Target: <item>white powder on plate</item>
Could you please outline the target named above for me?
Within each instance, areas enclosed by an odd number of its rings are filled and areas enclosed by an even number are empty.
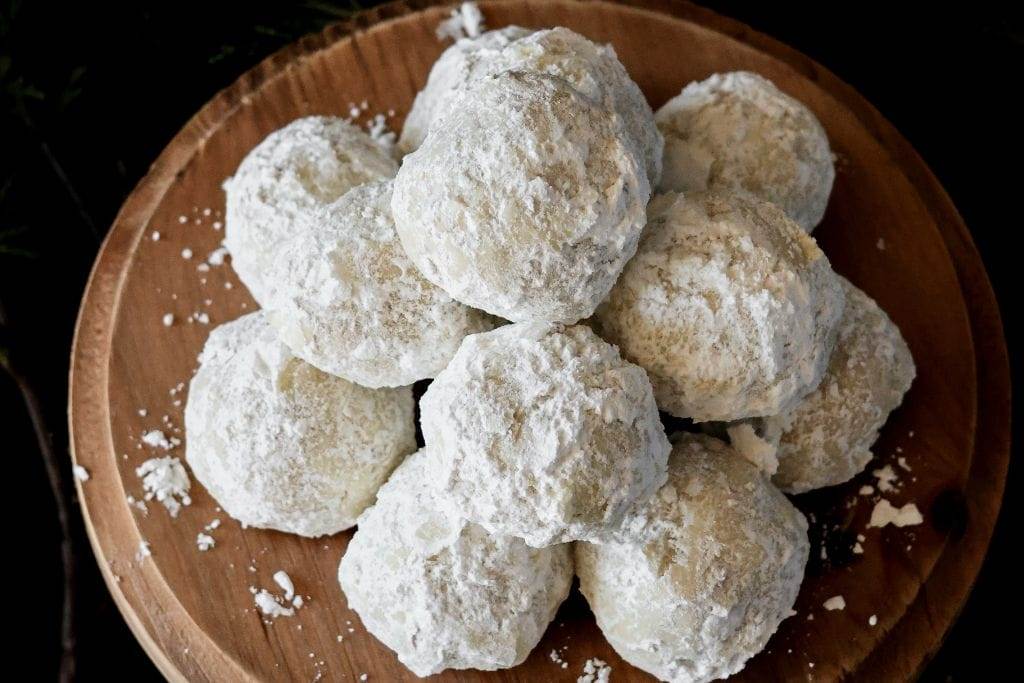
[[[846,605],[844,597],[841,595],[836,595],[826,600],[823,604],[824,608],[829,611],[844,610]]]
[[[142,443],[153,448],[159,447],[169,451],[173,447],[161,430],[152,430],[142,435],[141,439]]]
[[[284,570],[278,570],[273,576],[274,581],[285,591],[285,600],[292,600],[295,595],[294,585],[289,575]]]
[[[887,499],[881,499],[874,507],[868,527],[884,527],[890,524],[900,527],[923,524],[923,517],[914,503],[908,503],[900,508],[896,508]]]
[[[609,683],[612,669],[607,663],[597,658],[591,658],[586,661],[583,668],[583,675],[577,678],[577,683]]]
[[[135,556],[136,562],[141,564],[144,559],[151,556],[150,544],[144,540],[140,540]]]
[[[146,461],[136,469],[137,476],[141,478],[145,492],[145,500],[149,501],[155,498],[165,506],[172,517],[177,517],[182,505],[191,505],[191,500],[188,494],[190,487],[190,481],[187,473],[178,458],[169,456],[153,458]]]
[[[891,465],[885,465],[884,467],[874,470],[872,474],[878,481],[878,489],[883,492],[888,492],[892,490],[898,485],[899,481],[898,475],[896,474]]]
[[[254,601],[256,605],[264,615],[273,618],[284,616],[289,617],[293,616],[296,610],[286,607],[279,603],[277,598],[263,588],[254,594]]]

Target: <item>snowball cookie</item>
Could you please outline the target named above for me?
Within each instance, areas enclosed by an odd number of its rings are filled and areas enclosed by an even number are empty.
[[[340,118],[315,116],[296,120],[268,136],[245,157],[234,175],[223,184],[226,194],[225,244],[232,255],[232,264],[239,277],[262,306],[267,299],[273,284],[265,281],[265,274],[277,256],[281,242],[299,230],[302,220],[354,187],[369,181],[393,177],[398,165],[366,132]]]
[[[213,329],[200,357],[200,367],[191,383],[185,414],[187,437],[187,460],[197,478],[229,515],[248,526],[273,529],[313,537],[331,534],[353,526],[358,515],[373,502],[376,491],[403,457],[416,450],[412,389],[368,389],[324,373],[292,355],[271,328],[260,311]]]
[[[521,323],[466,337],[449,366],[437,376],[420,402],[421,424],[427,445],[438,452],[439,465],[432,473],[437,488],[447,493],[465,516],[491,532],[518,536],[535,547],[591,537],[619,523],[628,505],[649,495],[664,482],[669,446],[660,421],[649,381],[642,369],[621,359],[616,349],[596,336],[588,327],[539,323]]]
[[[571,323],[590,315],[607,293],[634,251],[644,220],[649,188],[640,149],[621,131],[616,114],[577,91],[563,79],[531,72],[509,71],[472,82],[454,101],[419,149],[405,158],[395,182],[392,210],[404,249],[428,280],[445,289],[454,299],[513,321],[551,321]]]
[[[799,101],[783,93],[769,80],[748,71],[713,75],[704,81],[691,83],[659,109],[655,118],[665,140],[663,173],[659,190],[687,192],[706,189],[744,194],[769,201],[779,206],[807,232],[811,232],[823,217],[835,175],[831,151],[825,131],[813,113]]]
[[[514,25],[482,33],[476,37],[459,39],[444,51],[432,67],[425,87],[417,95],[405,120],[398,143],[398,149],[404,155],[416,150],[422,143],[433,120],[450,102],[459,89],[478,76],[503,48],[511,42],[531,34],[531,30]]]
[[[817,244],[773,204],[733,195],[668,193],[655,199],[648,208],[649,223],[637,254],[596,316],[603,337],[618,345],[624,357],[648,370],[660,408],[678,417],[689,417],[699,422],[779,414],[816,387],[827,365],[844,299],[841,284]]]
[[[749,658],[759,652],[789,613],[797,597],[809,551],[806,520],[758,469],[721,442],[708,436],[686,434],[674,447],[667,482],[648,502],[633,512],[617,537],[603,544],[579,543],[575,545],[576,571],[584,594],[606,639],[625,660],[662,680],[683,683],[710,681],[739,672]]]
[[[643,94],[620,62],[612,46],[596,44],[579,34],[562,27],[534,32],[513,26],[483,34],[477,38],[461,40],[446,50],[435,64],[424,89],[417,97],[401,135],[405,152],[411,152],[421,144],[431,121],[439,117],[461,89],[465,89],[473,80],[506,70],[525,70],[549,75],[565,80],[592,100],[601,102],[618,115],[625,132],[641,148],[650,184],[654,186],[660,180],[664,140],[655,123],[653,113]]]
[[[396,234],[390,208],[392,181],[384,180],[355,187],[316,215],[317,229],[303,230],[282,244],[271,270],[276,287],[267,305],[270,322],[295,354],[320,369],[368,387],[400,386],[433,376],[445,367],[465,335],[491,329],[496,321],[489,315],[460,303],[424,278],[404,253]]]
[[[523,662],[542,636],[569,591],[574,571],[568,544],[535,550],[516,537],[493,535],[460,517],[427,483],[433,464],[427,451],[421,451],[406,460],[379,491],[377,502],[359,518],[359,525],[339,566],[339,580],[349,606],[358,613],[368,631],[397,653],[399,660],[420,677],[451,669],[493,670],[513,667]]]
[[[900,405],[915,376],[915,366],[910,352],[898,329],[870,297],[841,277],[846,295],[846,305],[828,368],[818,388],[786,414],[754,421],[755,428],[771,443],[777,444],[778,469],[772,481],[785,492],[797,493],[845,482],[861,472],[872,457],[871,448],[890,413]]]

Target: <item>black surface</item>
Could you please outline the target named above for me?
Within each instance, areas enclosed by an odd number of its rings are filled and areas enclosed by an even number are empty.
[[[59,453],[66,453],[66,383],[71,334],[83,286],[100,241],[122,201],[171,137],[203,103],[268,53],[348,12],[351,3],[181,2],[96,9],[90,3],[0,2],[0,296],[11,322],[0,346],[11,346],[39,392]],[[715,2],[707,4],[787,43],[816,59],[858,89],[912,142],[946,187],[971,229],[1001,301],[1010,353],[1019,341],[1019,311],[1014,297],[1018,252],[1013,245],[1021,226],[1021,108],[1017,105],[1024,64],[1021,17],[1005,6],[966,2],[952,8],[938,2],[896,12],[896,3],[798,4]],[[4,506],[8,523],[4,612],[16,635],[12,654],[31,678],[49,679],[57,673],[61,575],[58,532],[53,503],[27,416],[14,384],[0,371],[0,451],[3,457]],[[1014,526],[1019,516],[1020,468],[1013,468],[995,541],[970,602],[925,676],[925,680],[978,680],[997,673],[996,665],[1015,657],[1013,617],[1019,602],[1013,582]],[[159,677],[123,623],[99,576],[75,509],[79,559],[78,673],[83,681],[120,676],[146,680]],[[1014,378],[1020,378],[1020,362],[1013,356]]]

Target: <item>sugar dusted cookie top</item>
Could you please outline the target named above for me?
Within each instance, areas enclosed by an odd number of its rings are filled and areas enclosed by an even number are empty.
[[[200,368],[191,382],[185,414],[187,460],[194,474],[229,515],[246,525],[315,537],[331,534],[353,526],[358,515],[373,501],[377,489],[402,458],[416,449],[411,389],[368,389],[327,374],[295,357],[270,328],[263,312],[255,312],[212,330],[200,358]]]
[[[543,73],[564,80],[591,99],[600,102],[618,115],[625,132],[642,150],[650,185],[655,187],[661,176],[663,139],[654,122],[653,113],[643,94],[619,61],[612,46],[594,43],[581,35],[563,27],[535,31],[512,26],[482,34],[478,38],[460,40],[445,51],[435,64],[425,87],[417,96],[403,129],[400,147],[405,154],[416,150],[425,138],[431,122],[440,117],[456,98],[457,93],[477,79],[509,70]]]
[[[703,682],[726,677],[742,669],[748,659],[761,650],[795,603],[809,552],[806,519],[758,468],[741,457],[723,442],[706,436],[684,434],[672,450],[667,483],[652,497],[632,510],[621,530],[601,544],[575,543],[576,569],[582,589],[606,639],[625,660],[660,679],[677,683]]]
[[[277,287],[267,304],[271,324],[296,355],[324,371],[370,387],[401,386],[434,376],[447,365],[465,335],[491,329],[496,321],[491,316],[453,300],[446,292],[423,278],[401,247],[391,215],[392,180],[371,182],[354,188],[313,216],[318,227],[301,231],[281,245],[271,268],[271,278]]]
[[[826,133],[813,113],[802,103],[780,91],[771,81],[751,72],[729,72],[687,85],[680,94],[663,105],[656,114],[657,124],[665,139],[663,174],[659,190],[688,192],[703,190],[738,193],[769,201],[779,206],[807,232],[811,232],[823,218],[835,175],[832,155]]]
[[[816,243],[776,207],[766,202],[712,193],[668,194],[656,198],[648,207],[649,222],[640,247],[596,316],[603,338],[618,345],[625,358],[647,369],[661,410],[698,421],[723,420],[775,414],[788,409],[819,384],[831,353],[844,299],[841,283]]]
[[[551,321],[571,323],[590,315],[612,286],[634,251],[644,222],[649,189],[641,150],[622,130],[617,116],[561,79],[528,71],[508,71],[474,82],[461,93],[418,150],[405,158],[395,182],[392,206],[396,226],[406,252],[427,279],[446,290],[454,299],[513,321]]]
[[[593,537],[618,523],[630,504],[651,494],[663,481],[669,446],[659,419],[649,381],[642,369],[621,359],[614,347],[601,340],[588,327],[522,322],[466,338],[448,367],[437,377],[421,401],[421,423],[427,446],[437,451],[439,465],[432,474],[437,489],[446,492],[467,517],[492,532],[519,536],[532,546],[540,546]]]
[[[484,32],[476,37],[459,39],[445,50],[434,64],[424,87],[417,95],[405,120],[398,143],[401,154],[408,154],[419,148],[427,134],[431,123],[450,103],[460,89],[484,72],[491,61],[511,42],[531,34],[532,30],[514,26]]]
[[[269,135],[244,158],[233,176],[225,182],[226,200],[225,243],[232,255],[232,265],[255,299],[263,306],[273,288],[273,283],[265,281],[265,274],[273,263],[282,242],[309,224],[305,220],[352,188],[367,182],[394,177],[398,165],[366,132],[340,118],[313,116],[298,119]]]
[[[376,504],[362,515],[339,568],[339,580],[349,606],[357,612],[366,628],[396,653],[400,661],[420,677],[451,669],[497,670],[519,665],[537,644],[569,590],[574,573],[568,544],[539,549],[529,547],[519,538],[491,534],[466,520],[428,484],[434,464],[425,449],[407,459],[380,490]]]

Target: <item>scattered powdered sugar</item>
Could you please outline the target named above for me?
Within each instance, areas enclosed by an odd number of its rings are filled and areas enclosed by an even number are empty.
[[[150,548],[150,544],[144,540],[140,540],[135,556],[136,562],[140,564],[142,563],[144,559],[150,557],[152,554]]]
[[[877,615],[874,615],[874,614],[869,617],[868,622],[869,626],[873,626],[877,625],[878,620]]]
[[[274,581],[285,591],[285,600],[292,600],[295,595],[294,585],[289,575],[284,570],[278,570],[273,576]]]
[[[872,474],[878,481],[877,488],[883,492],[888,492],[896,488],[899,482],[898,476],[893,469],[891,465],[885,465],[884,467],[874,470]]]
[[[175,446],[166,436],[162,430],[151,430],[143,435],[141,438],[142,443],[148,446],[155,448],[159,447],[165,450],[170,450]]]
[[[145,500],[149,501],[155,498],[165,506],[172,517],[177,517],[182,505],[191,505],[191,500],[188,494],[190,487],[190,481],[187,473],[178,458],[169,456],[149,459],[136,469],[137,476],[141,478],[145,492]]]
[[[189,248],[186,247],[181,251],[181,255],[183,259],[190,260],[193,256],[193,251]]]
[[[200,551],[207,551],[211,549],[215,546],[215,539],[210,535],[200,532],[197,536],[196,542],[197,546]]]
[[[73,464],[73,474],[75,479],[81,482],[87,482],[90,478],[90,474],[86,468],[78,464]]]
[[[896,508],[887,500],[883,498],[877,502],[872,512],[868,527],[876,527],[881,528],[891,524],[900,527],[923,524],[923,517],[914,503],[908,503],[900,508]]]
[[[879,251],[883,251],[886,249],[886,245],[884,239],[880,237],[878,239],[876,243],[876,247]]]
[[[583,675],[577,678],[577,683],[608,683],[612,669],[607,663],[597,658],[591,658],[586,661],[583,668]]]
[[[569,665],[568,662],[563,659],[561,655],[557,649],[552,649],[549,654],[549,659],[554,663],[559,666],[563,669],[567,669]],[[563,646],[564,650],[567,646]]]
[[[139,500],[130,494],[126,496],[126,501],[128,505],[135,508],[141,512],[145,515],[148,515],[148,509],[144,501]]]
[[[171,327],[174,322],[174,315],[171,313],[167,313],[162,316],[162,324],[166,327]]]
[[[846,605],[844,597],[841,595],[836,595],[826,600],[823,604],[824,608],[829,611],[844,610]]]
[[[288,574],[282,570],[278,570],[273,576],[274,581],[285,593],[283,597],[275,595],[264,589],[257,590],[254,586],[249,588],[254,597],[255,604],[265,616],[273,617],[286,616],[294,616],[295,610],[302,607],[304,602],[301,596],[295,594],[294,584]],[[291,607],[285,605],[290,601]]]
[[[222,266],[225,262],[225,258],[230,254],[225,246],[220,246],[211,252],[207,257],[206,262],[212,266]]]
[[[284,616],[289,617],[293,616],[295,612],[294,608],[285,607],[279,602],[280,598],[276,597],[263,588],[254,594],[254,600],[256,605],[264,615],[273,618]]]
[[[450,16],[439,23],[436,30],[436,34],[439,40],[451,39],[458,40],[464,37],[473,38],[479,36],[485,27],[483,14],[475,2],[463,2],[460,7],[451,11]]]

